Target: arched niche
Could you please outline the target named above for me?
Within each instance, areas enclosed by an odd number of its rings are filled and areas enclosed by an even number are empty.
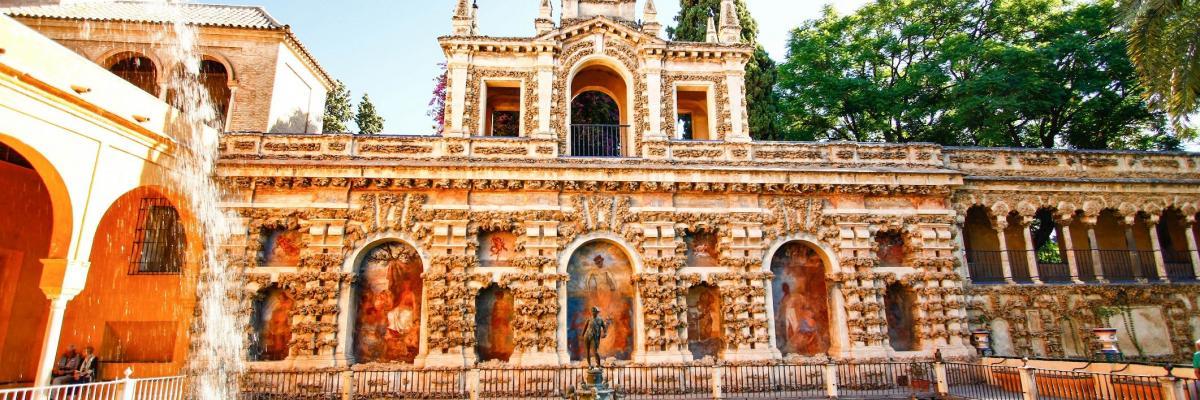
[[[516,310],[513,293],[509,289],[493,285],[481,290],[476,299],[475,317],[476,337],[476,353],[480,361],[496,360],[501,361],[508,361],[514,352],[515,346],[515,334],[512,324]]]
[[[575,249],[567,263],[566,270],[569,277],[566,290],[567,345],[571,360],[584,361],[585,349],[583,332],[587,323],[592,317],[592,307],[599,307],[601,317],[605,319],[609,327],[607,336],[600,341],[599,352],[604,360],[610,357],[620,360],[630,360],[635,347],[634,317],[635,289],[632,281],[634,268],[629,256],[621,246],[608,240],[593,240],[584,243]]]
[[[806,356],[825,354],[830,350],[831,345],[829,300],[830,294],[825,279],[827,268],[819,252],[807,243],[799,241],[784,243],[773,255],[770,264],[770,269],[774,276],[772,284],[776,347],[783,355],[794,354]]]
[[[158,68],[150,58],[142,54],[134,52],[123,52],[108,57],[103,63],[104,67],[114,74],[155,97],[159,96],[158,77]]]
[[[878,231],[875,236],[875,240],[877,248],[877,256],[881,267],[902,267],[906,257],[904,236],[902,232],[894,230]]]
[[[916,294],[908,287],[898,283],[892,283],[885,290],[885,305],[889,342],[894,351],[913,351],[919,349],[919,339],[915,330],[915,320]]]
[[[421,258],[416,250],[406,243],[395,241],[385,241],[368,248],[360,259],[358,266],[359,279],[357,283],[356,302],[354,354],[357,362],[392,362],[413,363],[420,352],[420,342],[422,319],[423,283],[422,277],[423,267]]]
[[[216,115],[215,119],[219,127],[223,127],[228,115],[232,92],[229,86],[231,79],[231,74],[226,65],[219,61],[212,59],[205,59],[201,61],[199,75],[200,82],[208,92]]]
[[[631,85],[633,75],[617,61],[605,56],[596,56],[584,60],[573,68],[569,80],[569,122],[571,131],[569,148],[572,156],[601,157],[620,157],[630,153],[631,133],[629,126],[632,120],[631,113],[632,94]],[[615,119],[611,110],[615,106]]]
[[[291,315],[295,302],[293,298],[280,287],[271,287],[262,291],[255,299],[253,306],[253,314],[251,325],[253,335],[250,354],[251,359],[255,361],[278,361],[285,360],[289,354],[289,344],[292,332]]]
[[[688,349],[694,358],[701,359],[707,357],[718,358],[725,345],[723,331],[723,313],[721,296],[717,287],[709,284],[701,284],[689,288],[687,294]]]

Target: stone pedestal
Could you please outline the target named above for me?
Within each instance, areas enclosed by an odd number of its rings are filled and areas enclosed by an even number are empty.
[[[609,387],[604,377],[603,369],[599,368],[590,368],[586,375],[585,383],[580,385],[572,398],[575,400],[611,400],[615,398],[613,389]]]

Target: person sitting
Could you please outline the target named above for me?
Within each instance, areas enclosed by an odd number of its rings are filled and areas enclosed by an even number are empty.
[[[78,368],[72,375],[72,383],[75,384],[92,383],[99,367],[99,361],[94,353],[94,349],[91,345],[85,348],[84,355],[81,360]]]
[[[78,369],[82,359],[79,354],[74,345],[69,345],[67,349],[55,364],[52,373],[52,384],[62,384],[69,383],[73,377],[73,373]]]

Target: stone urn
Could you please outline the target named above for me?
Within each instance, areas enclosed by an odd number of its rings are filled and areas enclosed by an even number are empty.
[[[990,342],[990,331],[982,329],[971,331],[971,333],[975,347],[979,354],[986,357],[994,355]]]
[[[1097,354],[1101,357],[1108,361],[1119,361],[1124,358],[1118,347],[1118,340],[1117,336],[1118,330],[1115,328],[1095,328],[1092,331],[1100,348]]]

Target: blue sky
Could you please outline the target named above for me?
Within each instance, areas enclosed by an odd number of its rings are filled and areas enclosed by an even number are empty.
[[[445,59],[435,39],[448,33],[454,0],[205,0],[210,2],[264,6],[277,19],[290,26],[330,74],[346,83],[356,100],[366,91],[385,118],[385,132],[391,134],[423,134],[431,132],[432,121],[426,115],[438,64]],[[776,60],[784,57],[787,32],[809,19],[817,18],[826,3],[832,3],[841,12],[852,12],[866,0],[746,0],[760,27],[760,39]],[[539,0],[478,0],[481,34],[492,36],[531,36],[534,32],[533,22],[538,12]],[[670,27],[679,9],[678,0],[656,0],[660,22]],[[559,1],[554,0],[556,20]],[[642,0],[638,4],[639,15],[642,8]]]

